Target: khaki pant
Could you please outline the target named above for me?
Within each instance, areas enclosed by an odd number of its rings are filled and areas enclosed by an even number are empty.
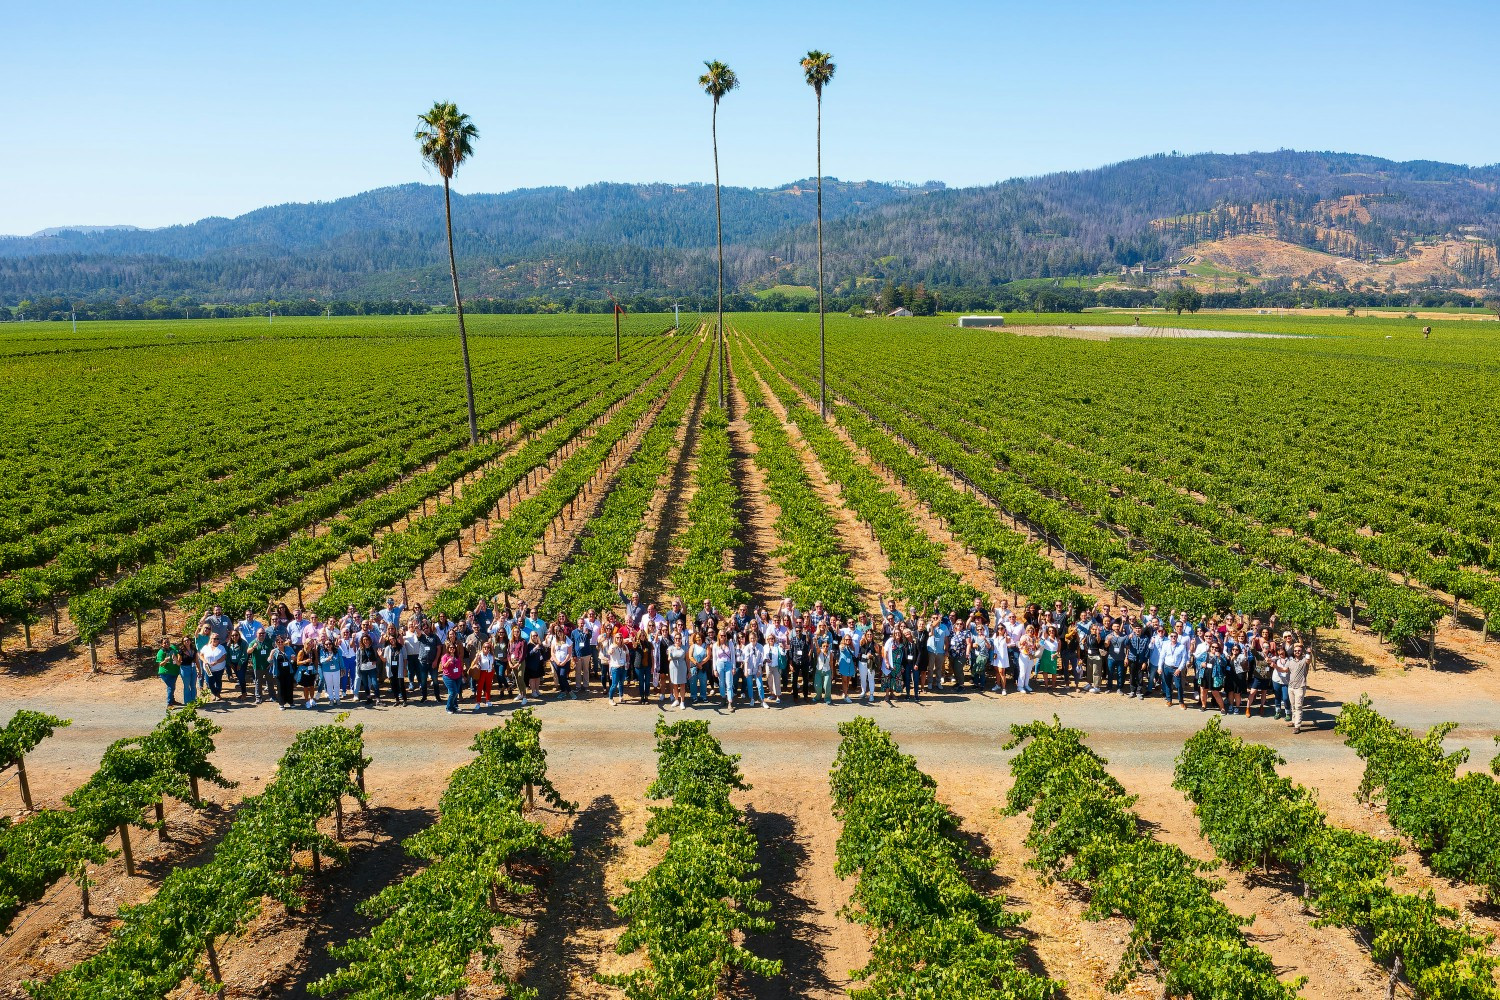
[[[1087,669],[1087,682],[1090,687],[1102,688],[1105,682],[1104,677],[1105,658],[1101,655],[1099,656],[1086,657]]]
[[[1291,706],[1291,715],[1292,725],[1294,730],[1300,729],[1302,724],[1302,715],[1307,688],[1289,688],[1288,693]]]

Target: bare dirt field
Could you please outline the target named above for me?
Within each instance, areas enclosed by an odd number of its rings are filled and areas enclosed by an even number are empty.
[[[1228,339],[1284,339],[1297,335],[1147,326],[1026,326],[1004,326],[1006,332],[1022,336],[1055,337],[1100,341],[1115,339],[1145,338]]]

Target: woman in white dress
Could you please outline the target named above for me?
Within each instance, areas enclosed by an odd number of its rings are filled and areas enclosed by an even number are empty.
[[[671,632],[671,641],[667,649],[668,677],[672,693],[672,708],[685,708],[686,690],[688,679],[688,652],[684,639],[683,631],[681,625],[674,625]]]
[[[1031,678],[1041,654],[1041,645],[1035,626],[1028,626],[1022,636],[1018,645],[1019,657],[1019,672],[1017,690],[1022,693],[1031,694]]]

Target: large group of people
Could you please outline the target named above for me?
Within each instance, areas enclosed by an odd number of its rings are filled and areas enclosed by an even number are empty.
[[[384,608],[362,614],[352,605],[336,620],[275,604],[261,621],[251,611],[235,622],[216,606],[179,643],[163,638],[156,660],[172,706],[180,682],[184,703],[200,697],[222,698],[227,675],[243,698],[276,702],[283,709],[353,701],[399,705],[442,699],[448,712],[491,709],[497,699],[523,705],[551,698],[579,699],[598,689],[612,707],[632,700],[671,709],[785,706],[791,702],[876,704],[963,691],[1028,695],[1041,691],[1162,698],[1167,706],[1275,718],[1300,733],[1312,655],[1309,641],[1275,622],[1234,614],[1195,617],[1151,606],[1135,612],[1103,602],[1089,609],[1011,605],[1005,599],[955,610],[889,605],[880,594],[879,611],[842,617],[817,604],[801,610],[785,599],[776,607],[720,609],[707,602],[689,611],[678,598],[661,607],[620,592],[621,607],[544,618],[526,604],[482,600],[459,621],[387,599]]]

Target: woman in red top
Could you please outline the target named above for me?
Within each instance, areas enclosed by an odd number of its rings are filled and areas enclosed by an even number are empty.
[[[450,714],[457,714],[464,668],[464,657],[462,648],[456,635],[450,635],[450,640],[439,661],[439,670],[443,678],[447,691],[447,702],[446,711]]]

